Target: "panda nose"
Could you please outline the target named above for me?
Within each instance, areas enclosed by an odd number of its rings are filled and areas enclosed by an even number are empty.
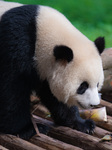
[[[94,107],[94,105],[90,105],[90,107]]]

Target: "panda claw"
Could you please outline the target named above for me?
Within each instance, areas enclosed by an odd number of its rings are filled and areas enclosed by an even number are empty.
[[[86,133],[89,134],[91,132],[88,130],[86,130]]]
[[[90,135],[94,134],[95,124],[92,120],[89,119],[85,121],[85,126],[87,135],[88,134],[92,134]]]
[[[92,136],[95,132],[95,131],[94,128],[91,132]]]

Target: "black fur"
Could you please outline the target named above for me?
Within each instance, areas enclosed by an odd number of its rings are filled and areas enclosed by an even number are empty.
[[[103,51],[105,47],[105,41],[104,37],[98,37],[94,42],[99,52],[100,55]]]
[[[82,94],[80,95],[84,94],[87,89],[88,89],[89,85],[85,80],[84,82],[82,82],[77,90],[77,94]]]
[[[68,62],[72,61],[73,57],[73,53],[71,49],[70,48],[66,46],[60,45],[61,46],[56,46],[54,49],[54,55],[57,61],[58,60],[64,60]]]
[[[85,120],[80,117],[78,109],[76,106],[69,107],[65,104],[62,104],[64,103],[58,101],[52,94],[47,81],[45,81],[41,83],[41,87],[38,94],[39,94],[40,97],[43,104],[50,110],[52,117],[54,120],[54,121],[57,125],[66,126],[73,128],[86,133],[92,134],[93,130],[94,132],[95,125],[93,121],[89,119]]]
[[[20,137],[24,138],[28,138],[34,135],[35,131],[32,124],[31,120],[30,109],[30,96],[32,88],[34,88],[34,84],[38,79],[35,72],[36,72],[33,67],[33,58],[35,50],[36,32],[35,21],[35,17],[37,14],[38,7],[37,6],[29,5],[31,6],[26,5],[21,7],[15,8],[11,10],[10,10],[3,15],[1,20],[0,23],[0,132],[13,134],[16,135],[20,135]]]
[[[22,138],[27,139],[34,135],[35,131],[31,121],[30,108],[30,95],[32,90],[35,90],[40,98],[43,104],[49,109],[56,124],[71,127],[81,131],[91,133],[94,129],[95,125],[94,125],[93,121],[80,118],[79,113],[77,107],[68,107],[64,104],[60,102],[53,96],[51,92],[47,81],[41,81],[38,74],[38,70],[35,69],[34,66],[33,58],[35,50],[36,33],[35,22],[35,16],[39,14],[37,14],[38,6],[31,6],[33,5],[27,6],[28,5],[16,8],[15,8],[7,12],[2,18],[0,24],[0,132],[3,133],[18,135]],[[62,46],[55,49],[54,55],[56,56],[56,59],[66,59],[69,63],[73,59],[73,55],[71,50],[64,46]],[[62,47],[62,52],[57,53]],[[65,50],[64,57],[62,54]]]

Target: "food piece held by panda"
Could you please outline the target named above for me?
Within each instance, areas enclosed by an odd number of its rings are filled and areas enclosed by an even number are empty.
[[[107,122],[107,118],[106,107],[102,107],[102,108],[93,109],[85,110],[80,110],[80,116],[85,119],[91,119],[97,122],[99,121],[103,121]]]

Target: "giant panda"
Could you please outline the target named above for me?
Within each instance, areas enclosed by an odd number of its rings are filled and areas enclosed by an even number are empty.
[[[35,131],[31,120],[30,107],[30,96],[32,91],[36,91],[36,93],[40,98],[42,103],[48,108],[55,123],[55,124],[70,127],[86,133],[92,134],[96,124],[90,119],[85,120],[80,117],[78,107],[85,108],[90,108],[100,103],[100,99],[97,92],[102,88],[104,78],[101,58],[100,55],[104,49],[105,43],[103,36],[98,38],[93,42],[91,41],[72,25],[63,14],[54,9],[47,6],[35,5],[24,5],[16,3],[0,2],[0,133],[3,133],[17,135],[22,138],[27,139],[34,135]]]

